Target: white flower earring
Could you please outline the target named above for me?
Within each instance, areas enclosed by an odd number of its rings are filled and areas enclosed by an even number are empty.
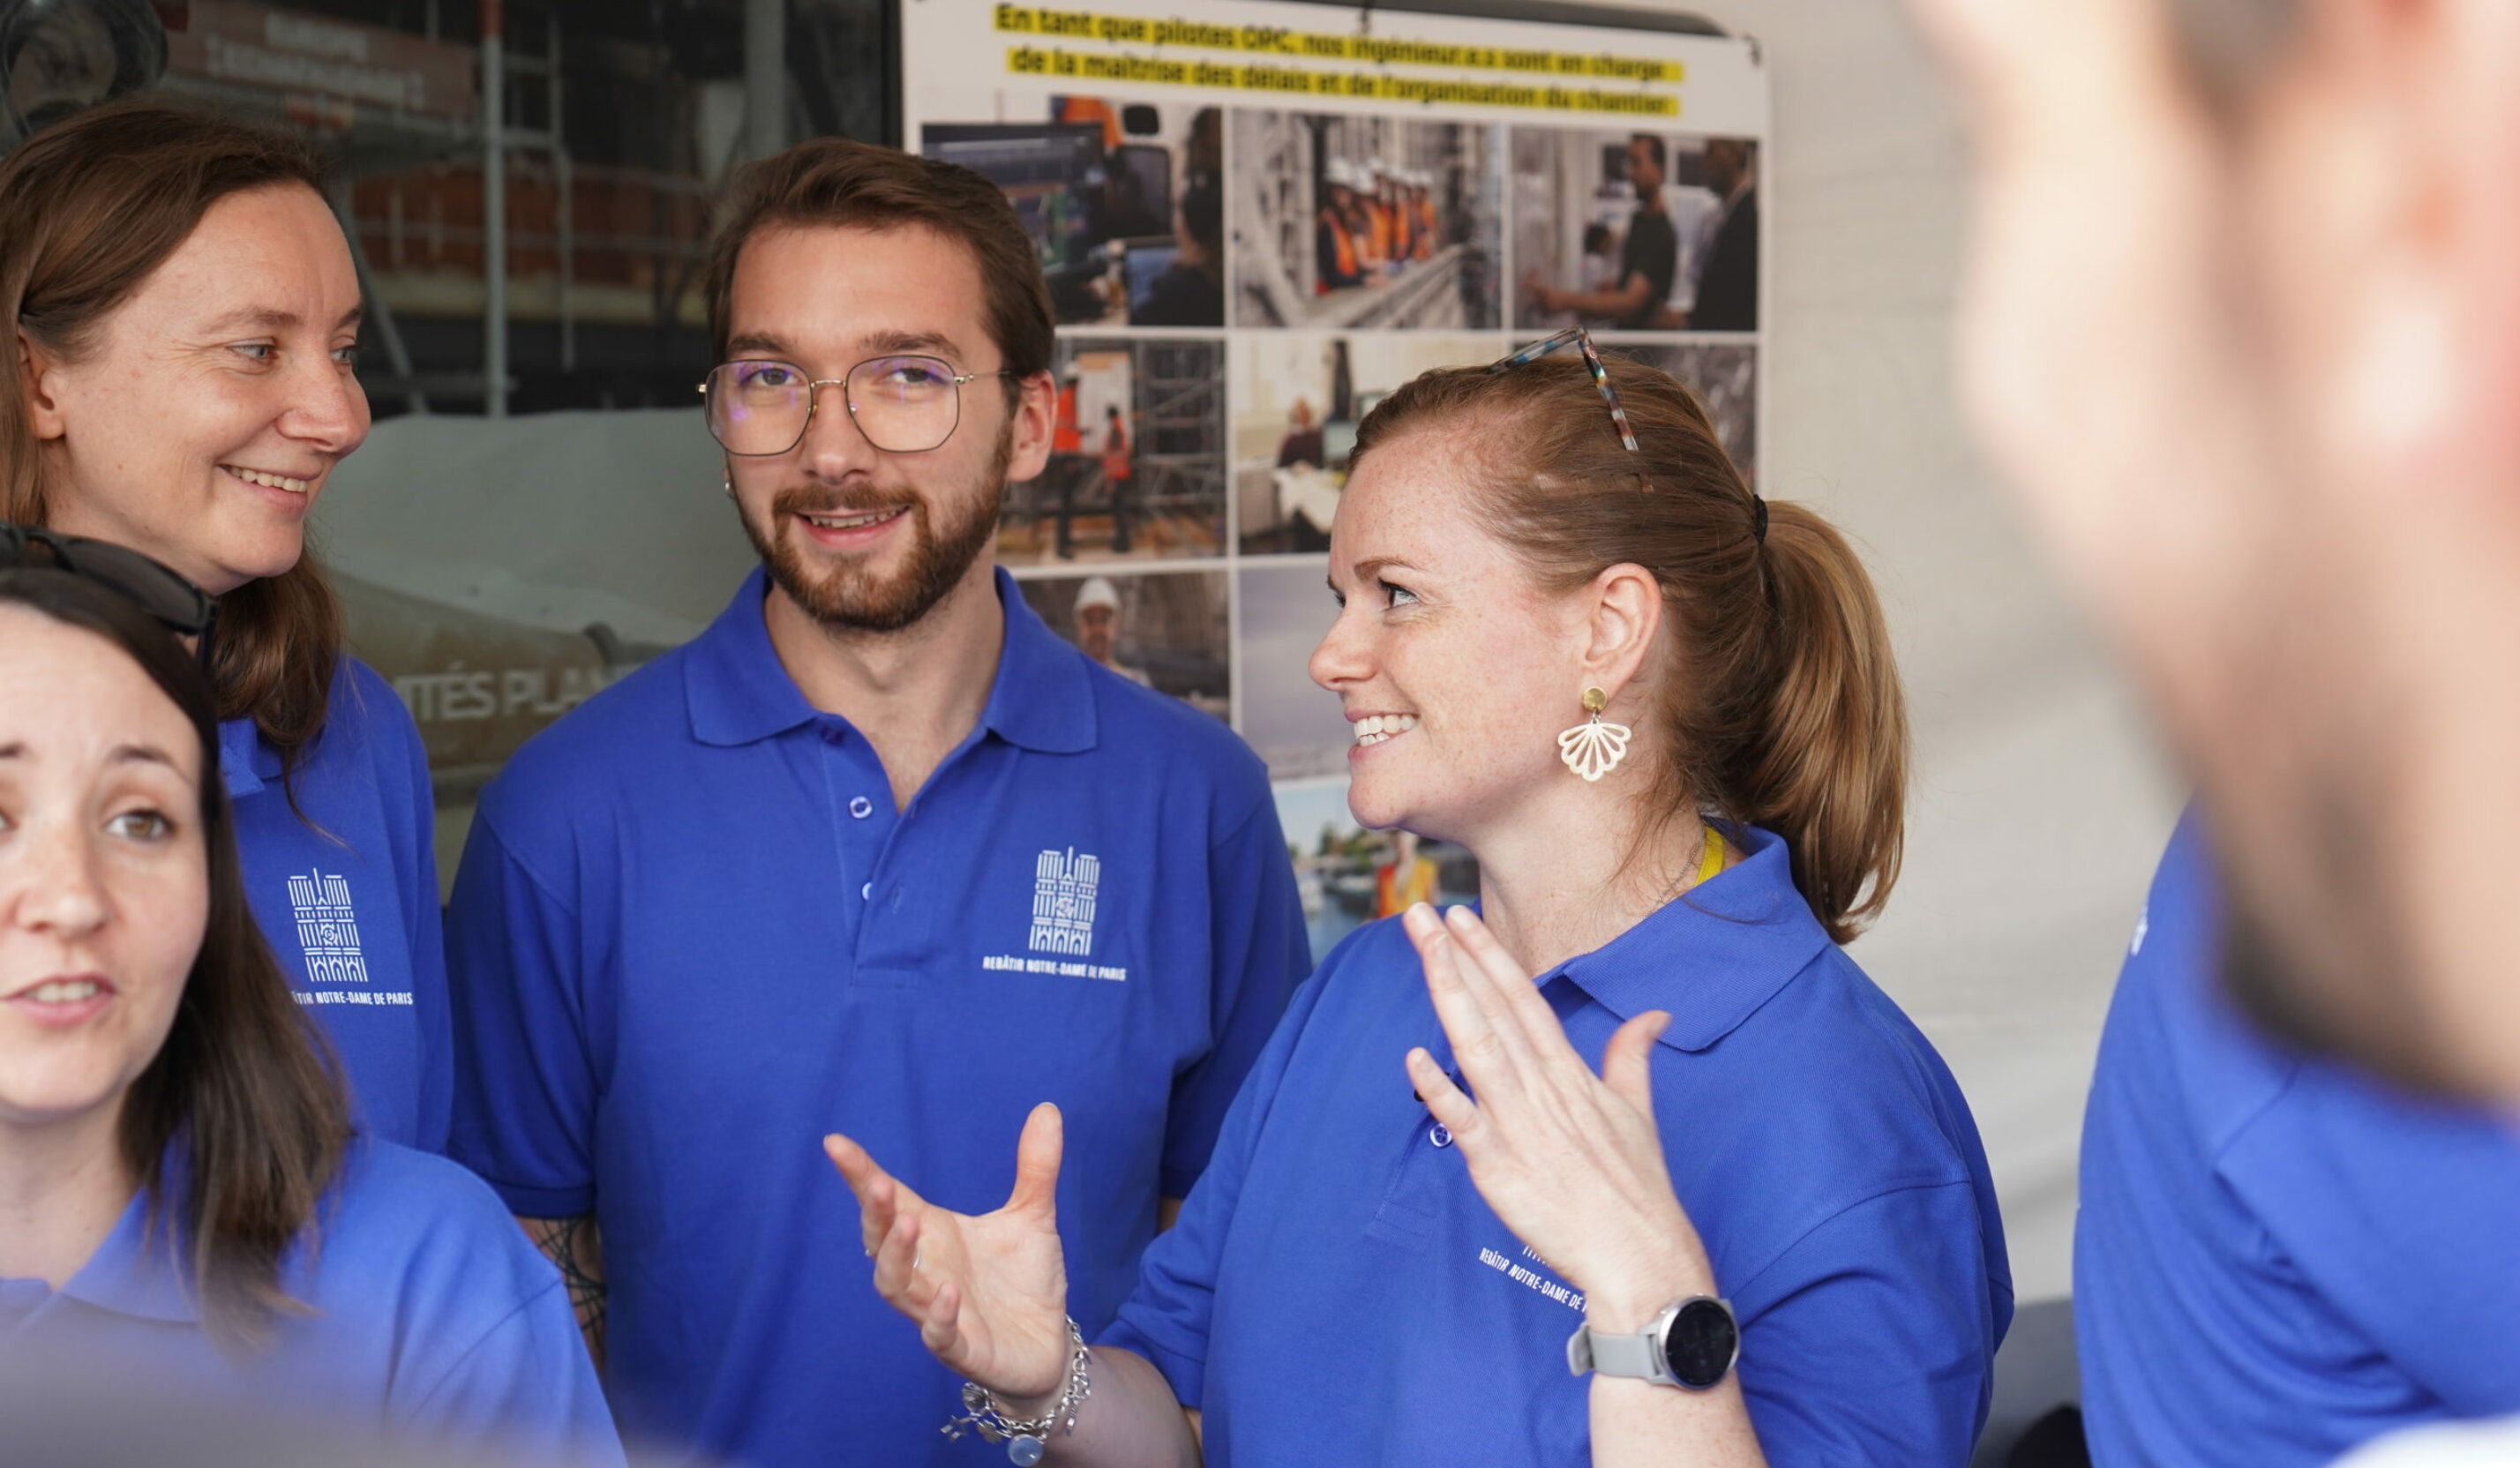
[[[1603,721],[1600,714],[1606,706],[1606,695],[1599,688],[1587,688],[1581,699],[1590,716],[1587,722],[1562,732],[1557,738],[1561,759],[1570,771],[1588,782],[1595,782],[1616,768],[1623,759],[1633,733],[1628,727]]]

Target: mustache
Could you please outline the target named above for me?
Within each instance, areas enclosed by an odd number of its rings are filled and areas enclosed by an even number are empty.
[[[854,491],[814,486],[793,486],[778,491],[769,507],[773,520],[785,516],[858,514],[905,509],[924,510],[925,498],[913,490],[877,491],[870,487]]]

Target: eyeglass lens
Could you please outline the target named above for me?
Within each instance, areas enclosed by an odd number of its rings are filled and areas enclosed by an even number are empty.
[[[853,366],[842,383],[846,406],[861,432],[876,449],[897,453],[922,452],[939,447],[951,436],[959,423],[959,387],[950,364],[931,357],[905,355],[872,359]],[[775,361],[740,361],[723,364],[711,372],[706,399],[711,432],[726,449],[740,455],[775,455],[790,451],[803,437],[813,411],[818,384],[799,367]]]

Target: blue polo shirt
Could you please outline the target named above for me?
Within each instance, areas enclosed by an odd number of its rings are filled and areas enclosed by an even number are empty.
[[[1995,1194],[1967,1105],[1930,1045],[1826,936],[1791,884],[1784,842],[1761,830],[1731,830],[1746,859],[1542,982],[1575,1047],[1594,1065],[1618,1025],[1654,1007],[1674,1016],[1652,1056],[1653,1100],[1671,1176],[1743,1329],[1738,1374],[1768,1461],[1780,1468],[1963,1464],[1988,1410],[1992,1361],[2012,1308]],[[1450,1052],[1408,938],[1395,918],[1351,934],[1301,992],[1249,1081],[1179,1223],[1148,1249],[1139,1286],[1102,1341],[1146,1355],[1204,1420],[1205,1461],[1220,1468],[1327,1464],[1589,1464],[1589,1382],[1567,1374],[1563,1343],[1583,1319],[1583,1299],[1498,1221],[1408,1081],[1402,1057],[1419,1044],[1450,1069]]]
[[[0,1357],[92,1359],[139,1392],[164,1387],[343,1423],[397,1438],[515,1453],[517,1460],[601,1467],[623,1459],[560,1277],[481,1182],[451,1163],[385,1142],[354,1141],[315,1216],[312,1250],[302,1238],[283,1260],[281,1287],[306,1311],[276,1313],[267,1344],[245,1357],[227,1357],[202,1325],[185,1252],[168,1229],[148,1227],[146,1191],[134,1197],[110,1236],[60,1291],[35,1280],[0,1279]],[[169,1162],[170,1193],[181,1197],[180,1164]]]
[[[462,1045],[454,1149],[525,1217],[597,1215],[608,1286],[607,1381],[626,1435],[692,1446],[733,1464],[964,1462],[940,1434],[960,1386],[873,1289],[852,1196],[819,1148],[825,1133],[846,1132],[928,1199],[972,1214],[1004,1204],[1022,1120],[1043,1099],[1063,1107],[1067,1144],[1057,1198],[1075,1317],[1099,1330],[1128,1291],[1162,1196],[1182,1196],[1200,1172],[1234,1093],[1309,962],[1302,914],[1263,766],[1215,720],[1094,666],[1046,628],[1001,572],[1005,645],[980,724],[901,811],[864,735],[807,704],[769,644],[758,571],[704,635],[610,688],[529,742],[483,794],[449,912]]]
[[[2220,907],[2208,837],[2193,812],[2182,822],[2160,866],[2107,1018],[2085,1122],[2075,1263],[2076,1319],[2087,1431],[2096,1463],[2311,1468],[2389,1430],[2422,1422],[2520,1412],[2520,1139],[2483,1113],[2400,1092],[2342,1066],[2294,1054],[2260,1038],[2219,991]]]
[[[295,808],[282,778],[282,758],[245,718],[221,723],[220,758],[250,907],[300,1004],[316,1017],[342,1062],[359,1125],[370,1135],[431,1152],[444,1150],[451,1101],[451,1032],[433,850],[433,801],[426,757],[416,726],[391,687],[371,668],[345,654],[330,690],[327,722],[293,777]]]

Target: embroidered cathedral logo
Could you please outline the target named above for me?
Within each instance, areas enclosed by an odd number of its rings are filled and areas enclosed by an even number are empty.
[[[299,941],[305,959],[310,984],[364,984],[368,982],[356,918],[345,877],[339,874],[324,874],[318,869],[287,879]]]
[[[1071,848],[1066,851],[1043,850],[1038,857],[1029,944],[1031,951],[1082,957],[1091,953],[1100,870],[1099,859],[1091,854],[1078,854]]]

